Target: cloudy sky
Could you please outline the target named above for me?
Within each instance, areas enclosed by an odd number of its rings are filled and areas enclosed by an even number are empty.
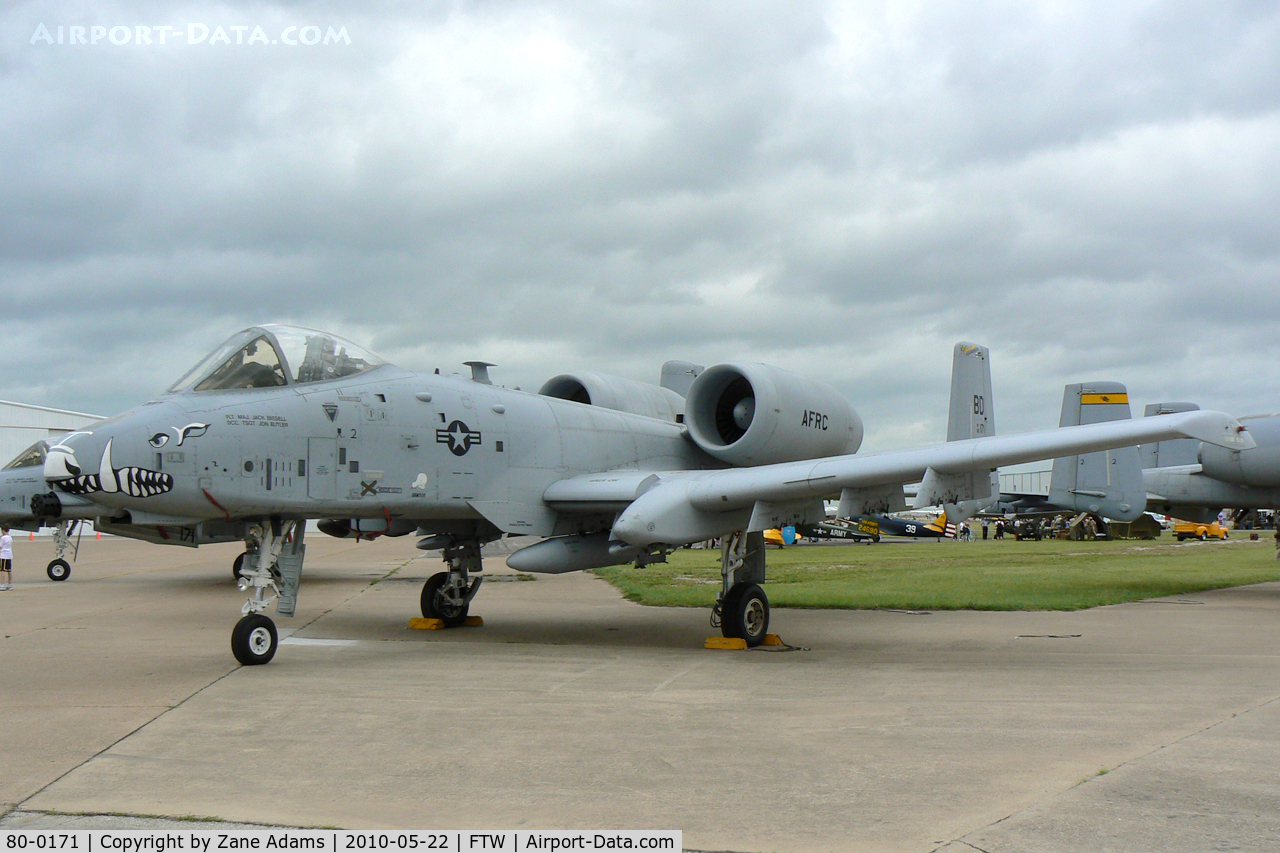
[[[655,382],[664,359],[764,361],[824,377],[852,399],[868,424],[868,449],[942,438],[952,343],[963,338],[991,346],[1000,431],[1055,426],[1064,382],[1109,378],[1127,383],[1135,403],[1188,398],[1238,415],[1280,408],[1280,8],[1273,2],[706,2],[499,2],[466,3],[11,3],[0,12],[0,324],[4,356],[0,398],[110,414],[154,396],[230,333],[255,322],[292,322],[343,332],[406,368],[452,370],[465,359],[496,361],[495,380],[529,389],[567,368],[592,369]]]

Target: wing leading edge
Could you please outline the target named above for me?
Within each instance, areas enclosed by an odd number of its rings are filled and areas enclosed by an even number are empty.
[[[635,546],[687,544],[730,532],[786,523],[813,523],[821,519],[823,499],[840,495],[843,500],[857,501],[859,492],[883,490],[885,486],[925,480],[932,483],[936,493],[958,501],[972,499],[989,490],[989,471],[1001,466],[1177,438],[1192,438],[1238,451],[1255,445],[1244,426],[1222,412],[1194,411],[1141,419],[1052,429],[1012,435],[977,438],[905,450],[713,471],[621,472],[575,478],[553,485],[543,498],[554,506],[581,505],[606,499],[601,479],[617,477],[613,506],[631,498],[613,526],[611,539]]]

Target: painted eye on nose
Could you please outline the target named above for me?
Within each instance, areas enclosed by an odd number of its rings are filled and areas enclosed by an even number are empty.
[[[150,438],[149,441],[150,445],[156,448],[162,447],[169,441],[169,436],[164,433],[157,433]]]

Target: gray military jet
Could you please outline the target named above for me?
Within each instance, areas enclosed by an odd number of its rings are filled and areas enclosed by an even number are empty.
[[[1131,421],[953,441],[934,446],[857,456],[864,426],[850,402],[825,383],[760,363],[727,363],[706,367],[668,362],[660,387],[595,373],[561,375],[536,394],[494,386],[483,362],[471,362],[471,377],[406,372],[341,337],[307,329],[269,324],[240,331],[198,363],[160,398],[64,438],[46,454],[41,513],[56,518],[63,502],[88,500],[112,518],[102,529],[161,542],[192,545],[242,539],[248,552],[241,587],[250,594],[231,637],[234,655],[244,664],[266,664],[277,651],[277,633],[267,607],[292,616],[303,566],[305,519],[322,519],[322,529],[354,535],[421,535],[420,548],[441,551],[449,569],[428,579],[419,598],[422,614],[452,627],[463,623],[481,584],[481,545],[511,533],[545,537],[511,556],[507,564],[526,571],[557,572],[657,561],[682,544],[721,537],[722,589],[712,616],[725,635],[759,645],[769,625],[761,531],[825,519],[823,498],[839,498],[841,518],[864,514],[902,501],[902,484],[922,481],[916,503],[946,505],[989,498],[991,471],[997,466],[1184,436],[1238,450],[1254,446],[1246,429],[1222,413],[1197,411]]]
[[[47,518],[40,514],[44,497],[37,492],[45,488],[44,467],[50,442],[40,439],[0,469],[0,521],[15,529],[36,531],[45,526],[54,527],[55,557],[47,566],[48,577],[55,581],[64,581],[71,575],[71,563],[65,558],[78,554],[79,540],[82,521],[96,518],[106,512],[105,508],[93,502],[67,495],[58,505],[57,518]]]
[[[1191,521],[1210,522],[1225,508],[1248,510],[1264,508],[1280,509],[1280,414],[1240,417],[1256,444],[1251,448],[1229,448],[1185,438],[1145,443],[1141,446],[1055,459],[1048,502],[1065,508],[1089,512],[1122,521],[1131,521],[1147,510]],[[1066,387],[1062,423],[1096,423],[1130,419],[1130,409],[1125,386],[1112,382],[1097,382]],[[1199,410],[1198,404],[1183,402],[1147,404],[1143,419]]]

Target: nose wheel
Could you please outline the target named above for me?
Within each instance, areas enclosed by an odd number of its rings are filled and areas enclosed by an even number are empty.
[[[249,666],[266,664],[272,659],[278,647],[278,634],[272,619],[260,613],[255,613],[243,617],[234,627],[231,639],[231,648],[236,659],[243,665]]]
[[[231,638],[232,653],[240,664],[247,666],[263,665],[271,661],[277,651],[279,640],[274,622],[262,612],[271,604],[276,603],[278,615],[293,616],[296,602],[297,587],[302,567],[304,528],[301,523],[267,518],[247,531],[247,550],[234,563],[233,570],[239,578],[238,587],[250,595],[241,609],[242,617],[234,627]]]
[[[50,562],[47,567],[47,574],[50,580],[55,581],[65,581],[71,575],[71,565],[65,560],[58,558]]]
[[[71,564],[64,558],[69,552],[73,560],[78,553],[78,546],[79,538],[73,545],[71,537],[80,527],[80,522],[76,520],[65,520],[57,523],[54,527],[54,535],[55,557],[47,566],[47,575],[51,581],[66,581],[71,575]]]

